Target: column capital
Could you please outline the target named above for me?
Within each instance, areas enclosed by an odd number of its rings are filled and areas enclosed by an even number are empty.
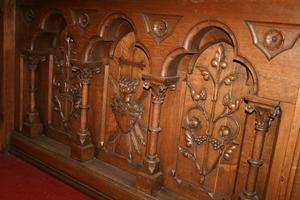
[[[75,74],[76,73],[79,79],[82,84],[90,84],[90,82],[94,74],[96,74],[100,73],[101,69],[101,66],[103,66],[103,63],[99,61],[100,62],[82,62],[78,60],[73,60],[72,58],[71,63],[73,65],[72,70]]]
[[[46,61],[46,56],[42,53],[37,52],[32,50],[22,50],[21,52],[26,58],[26,60],[29,70],[33,70],[33,71],[37,69],[40,63]]]
[[[245,97],[246,106],[245,110],[249,113],[254,113],[254,111],[256,115],[255,122],[255,129],[258,131],[268,132],[269,129],[271,125],[271,123],[280,113],[280,102],[252,95],[249,95]]]
[[[166,77],[159,76],[155,75],[147,74],[143,74],[142,76],[145,81],[144,86],[145,89],[151,89],[152,91],[152,101],[153,103],[162,104],[164,100],[166,92],[168,89],[173,90],[175,89],[175,85],[177,81],[179,78],[178,76]]]

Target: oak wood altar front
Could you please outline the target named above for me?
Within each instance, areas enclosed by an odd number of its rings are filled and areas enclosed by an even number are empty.
[[[11,151],[97,198],[128,199],[240,199],[245,200],[264,199],[268,200],[297,199],[297,168],[299,153],[298,137],[300,124],[299,67],[300,4],[296,1],[212,1],[188,0],[166,1],[35,1],[17,2],[16,47],[16,96],[15,129],[11,137]]]

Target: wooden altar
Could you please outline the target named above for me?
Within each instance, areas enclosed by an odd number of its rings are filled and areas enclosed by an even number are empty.
[[[296,1],[213,1],[199,0],[153,1],[115,0],[58,1],[4,0],[4,9],[8,9],[7,14],[16,18],[9,19],[4,17],[3,70],[3,79],[8,74],[14,78],[13,87],[4,84],[2,91],[2,105],[10,105],[14,108],[3,107],[3,112],[6,134],[10,133],[10,151],[91,195],[95,198],[120,199],[181,199],[250,200],[263,199],[270,200],[299,199],[299,172],[297,168],[299,155],[300,99],[300,68],[299,61],[300,44],[298,40],[300,33],[300,3]],[[13,91],[12,101],[7,102],[4,92]],[[8,26],[8,22],[15,23],[15,29]],[[12,48],[12,55],[6,52],[7,47]]]

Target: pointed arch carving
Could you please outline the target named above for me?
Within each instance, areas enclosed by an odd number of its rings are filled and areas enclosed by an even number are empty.
[[[57,48],[62,44],[63,44],[63,41],[61,41],[61,36],[62,32],[66,29],[67,25],[67,21],[66,21],[64,16],[63,13],[57,10],[52,10],[48,12],[42,17],[42,18],[39,24],[39,28],[37,32],[35,33],[34,34],[31,40],[29,50],[32,51],[37,51],[47,53],[49,50]]]
[[[234,193],[235,184],[234,182],[238,172],[239,158],[243,135],[243,129],[245,121],[244,105],[244,97],[249,94],[256,94],[258,82],[255,70],[249,61],[243,57],[238,55],[238,45],[232,31],[223,23],[216,21],[208,21],[197,24],[188,33],[182,47],[177,48],[167,56],[162,67],[161,76],[166,77],[179,76],[180,81],[176,84],[185,91],[182,96],[184,104],[178,109],[183,110],[182,115],[178,118],[181,120],[182,128],[178,130],[179,138],[177,142],[177,152],[176,161],[174,167],[171,171],[172,178],[182,190],[193,190],[195,196],[209,196],[213,199],[230,199]],[[228,176],[233,178],[232,183],[228,190],[224,191],[221,186],[224,182],[224,179],[218,178],[228,172]],[[231,166],[231,170],[228,171],[224,170],[224,166]]]
[[[23,73],[28,73],[29,77],[29,81],[30,89],[28,89],[29,97],[28,101],[29,107],[28,111],[25,115],[24,129],[29,136],[36,136],[42,134],[43,130],[43,127],[41,118],[45,118],[44,116],[40,118],[40,114],[38,110],[38,106],[36,103],[36,97],[42,95],[37,95],[37,90],[41,89],[39,84],[37,84],[37,80],[38,74],[43,73],[44,69],[39,71],[40,66],[43,62],[48,61],[49,52],[53,52],[54,50],[59,48],[62,43],[61,38],[62,34],[66,28],[66,22],[64,17],[62,13],[56,10],[47,13],[43,16],[41,21],[38,26],[39,26],[38,31],[34,33],[27,48],[21,51],[20,60],[21,58],[20,64],[23,65],[24,61],[22,60],[26,60],[25,64],[28,68],[28,72]],[[24,79],[19,82],[23,83]],[[23,70],[23,66],[19,67]],[[24,124],[21,121],[20,124]]]
[[[146,134],[147,130],[150,96],[143,86],[142,73],[150,73],[150,55],[141,43],[137,39],[135,27],[132,21],[129,17],[121,13],[113,13],[106,16],[99,27],[97,35],[93,36],[86,47],[82,59],[87,63],[91,62],[102,61],[105,65],[104,74],[97,80],[102,84],[94,91],[101,91],[99,98],[101,99],[102,109],[97,115],[101,121],[99,128],[101,130],[97,137],[97,145],[99,152],[98,158],[104,160],[112,164],[116,164],[120,162],[124,163],[124,169],[136,174],[137,168],[142,165],[147,139]]]

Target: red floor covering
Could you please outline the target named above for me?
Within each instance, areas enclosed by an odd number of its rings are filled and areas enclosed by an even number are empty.
[[[14,156],[13,155],[0,153],[0,200],[90,200],[91,198],[71,187],[38,169],[33,166]]]

